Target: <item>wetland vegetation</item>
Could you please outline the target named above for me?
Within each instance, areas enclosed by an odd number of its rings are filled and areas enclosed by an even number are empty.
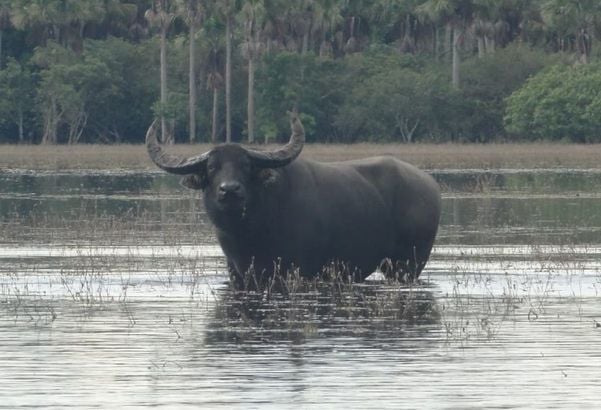
[[[425,169],[541,169],[558,168],[577,169],[598,168],[601,155],[601,144],[517,143],[497,144],[364,144],[306,144],[303,151],[303,156],[322,161],[336,161],[380,155],[391,155]],[[96,170],[126,172],[156,169],[149,159],[144,146],[135,144],[103,145],[79,145],[40,146],[24,145],[2,145],[0,151],[0,169],[9,172],[14,169],[55,171]],[[208,144],[178,144],[168,148],[171,152],[182,155],[188,155],[207,151],[212,146]]]

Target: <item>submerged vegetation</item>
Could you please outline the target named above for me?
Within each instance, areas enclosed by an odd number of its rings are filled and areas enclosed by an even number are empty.
[[[54,252],[56,261],[42,265],[8,265],[4,268],[0,285],[0,319],[48,326],[57,321],[68,321],[73,314],[84,320],[100,311],[117,309],[133,328],[144,313],[137,308],[148,300],[160,300],[188,308],[202,316],[210,315],[207,337],[214,343],[291,340],[297,342],[317,337],[368,336],[391,337],[417,331],[458,346],[502,339],[504,326],[557,320],[557,303],[562,307],[561,315],[572,315],[596,328],[597,318],[590,302],[601,293],[601,276],[595,275],[586,248],[555,247],[551,248],[521,246],[522,260],[503,261],[504,255],[486,254],[486,249],[473,247],[468,255],[463,250],[447,248],[433,260],[436,266],[445,265],[444,271],[432,270],[423,279],[409,285],[376,277],[361,284],[350,282],[333,272],[326,278],[307,280],[295,275],[276,278],[271,286],[261,291],[231,289],[225,283],[222,262],[191,251],[185,246],[174,245],[167,253],[164,247],[132,246],[122,248],[70,246]],[[178,340],[184,337],[176,325],[188,319],[171,315],[167,318]]]

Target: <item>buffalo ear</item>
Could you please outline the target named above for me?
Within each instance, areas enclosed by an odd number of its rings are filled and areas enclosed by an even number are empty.
[[[185,187],[190,189],[197,190],[204,190],[207,185],[206,177],[204,175],[196,174],[191,174],[184,177],[180,180],[180,184]]]

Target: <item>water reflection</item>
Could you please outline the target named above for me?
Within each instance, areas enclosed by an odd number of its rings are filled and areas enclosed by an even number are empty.
[[[329,283],[305,283],[291,292],[266,294],[253,292],[239,292],[228,287],[219,292],[220,298],[216,306],[214,320],[208,324],[207,342],[215,344],[226,342],[244,343],[251,342],[287,340],[298,344],[309,338],[333,336],[337,337],[388,338],[402,338],[408,328],[423,332],[436,327],[440,316],[432,292],[425,287],[413,287],[385,286],[381,284],[356,285]]]
[[[55,241],[57,237],[69,241],[87,240],[91,243],[111,243],[115,241],[135,243],[137,239],[133,232],[144,230],[148,241],[155,242],[214,243],[214,236],[198,194],[179,186],[178,179],[161,173],[125,174],[58,174],[12,173],[0,172],[0,239],[15,242],[35,240],[36,236],[46,241]],[[532,172],[507,170],[500,172],[476,172],[436,171],[434,175],[443,188],[443,210],[438,244],[482,244],[508,243],[531,244],[601,243],[601,179],[598,171],[570,171],[558,172],[553,170]]]

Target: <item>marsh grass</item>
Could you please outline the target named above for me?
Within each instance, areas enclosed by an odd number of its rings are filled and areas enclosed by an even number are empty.
[[[518,323],[556,323],[562,315],[575,317],[577,321],[589,322],[596,328],[597,319],[593,318],[598,312],[591,310],[590,302],[598,297],[601,279],[595,259],[599,252],[597,247],[566,245],[543,246],[531,245],[509,259],[503,253],[495,254],[470,255],[462,254],[454,260],[448,260],[452,268],[447,274],[453,289],[447,294],[437,297],[441,317],[440,321],[450,344],[468,345],[474,341],[495,341],[500,337],[505,326],[514,326]]]
[[[353,145],[335,144],[307,144],[303,152],[304,157],[327,162],[361,158],[377,155],[391,155],[407,161],[419,167],[429,169],[460,169],[521,168],[525,169],[540,168],[598,168],[601,155],[601,144],[583,145],[547,143],[481,144],[374,144],[362,143]],[[155,166],[150,162],[144,145],[76,145],[72,146],[8,145],[0,145],[0,169],[65,170],[156,170]],[[178,144],[168,148],[169,152],[185,155],[193,155],[211,148],[208,144],[189,145],[185,144]]]
[[[354,283],[346,268],[333,264],[327,267],[319,278],[310,280],[303,278],[296,272],[287,276],[276,276],[262,291],[234,289],[221,284],[227,280],[225,264],[222,257],[209,258],[201,254],[190,254],[189,249],[198,246],[199,220],[179,217],[177,213],[127,212],[119,216],[89,213],[83,210],[63,216],[12,213],[4,219],[0,235],[3,243],[30,244],[32,240],[64,249],[70,255],[63,266],[49,271],[47,266],[26,264],[2,273],[4,279],[0,288],[0,310],[12,320],[46,327],[63,318],[65,301],[74,306],[82,317],[107,309],[119,309],[129,326],[136,326],[138,321],[136,305],[140,290],[169,293],[175,288],[181,300],[213,316],[212,337],[227,341],[296,340],[325,336],[367,336],[375,334],[396,337],[421,329],[443,337],[450,345],[466,346],[474,342],[496,341],[505,326],[518,322],[541,322],[548,314],[547,309],[557,296],[557,277],[562,276],[570,278],[563,295],[584,318],[580,274],[585,268],[594,250],[566,245],[552,248],[532,245],[522,253],[505,252],[462,254],[447,262],[449,270],[438,276],[411,283],[394,280],[383,280]],[[33,278],[45,271],[54,276],[55,292],[49,295],[37,290]],[[515,262],[526,263],[526,270],[517,275],[486,271],[492,257],[496,270],[515,272]],[[170,325],[176,338],[186,337],[180,326],[183,319],[174,316]],[[453,286],[450,294],[438,294],[437,281],[451,281]],[[494,178],[485,177],[474,189],[486,191],[495,185]],[[207,243],[214,243],[214,238],[205,239]]]
[[[440,338],[450,345],[465,347],[473,343],[493,342],[503,335],[503,327],[518,323],[535,323],[549,319],[548,307],[557,303],[557,278],[568,274],[574,276],[567,288],[562,288],[564,300],[577,308],[582,318],[582,293],[577,271],[580,267],[577,256],[583,253],[581,249],[573,250],[576,261],[569,261],[570,249],[563,249],[564,258],[533,246],[524,257],[531,260],[531,267],[521,274],[500,274],[483,269],[477,272],[457,259],[450,271],[410,283],[393,280],[379,280],[354,283],[342,268],[331,266],[320,278],[306,279],[295,273],[274,278],[266,288],[258,290],[241,290],[226,284],[225,266],[214,264],[201,255],[190,255],[179,245],[173,242],[169,256],[160,252],[141,255],[141,249],[131,246],[114,255],[101,249],[84,245],[70,246],[68,264],[59,270],[59,280],[54,279],[56,289],[51,293],[37,291],[35,275],[48,268],[40,265],[22,266],[15,270],[1,273],[4,279],[0,287],[0,314],[16,322],[23,322],[39,326],[49,326],[56,320],[63,320],[64,311],[76,311],[83,319],[100,311],[118,309],[131,328],[138,323],[138,296],[152,289],[153,298],[176,291],[178,303],[199,312],[192,314],[209,315],[209,339],[236,343],[280,340],[301,342],[309,338],[334,336],[367,337],[404,337],[420,331],[420,337]],[[169,315],[169,324],[177,341],[187,335],[183,328],[190,318]],[[437,281],[449,281],[453,289],[447,294],[440,294]]]

